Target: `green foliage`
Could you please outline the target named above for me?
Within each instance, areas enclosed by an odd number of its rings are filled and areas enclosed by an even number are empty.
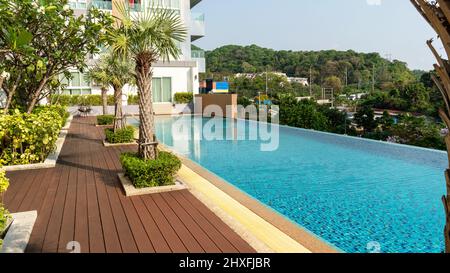
[[[73,10],[69,8],[67,0],[47,0],[43,1],[27,0],[1,0],[0,26],[2,26],[2,32],[0,36],[0,48],[9,43],[9,37],[14,36],[22,45],[25,41],[31,49],[25,54],[11,50],[3,64],[5,70],[11,73],[10,84],[19,78],[17,92],[14,97],[14,102],[31,112],[34,107],[35,99],[43,98],[45,93],[56,89],[62,84],[57,77],[62,74],[69,74],[69,69],[74,68],[82,71],[85,67],[85,61],[87,56],[98,52],[101,45],[105,42],[104,35],[112,26],[113,20],[111,15],[94,8],[90,8],[86,15],[76,15]]]
[[[1,197],[3,193],[5,193],[9,186],[9,180],[6,176],[6,174],[4,170],[0,168],[0,197]],[[1,199],[0,198],[0,203],[1,203]]]
[[[181,161],[173,154],[166,152],[160,152],[156,160],[145,160],[141,159],[135,154],[122,154],[120,159],[126,175],[132,181],[133,185],[137,188],[155,187],[160,186],[174,185],[174,176],[181,167]]]
[[[441,136],[440,131],[444,126],[435,123],[423,117],[415,117],[411,115],[404,115],[400,116],[398,124],[392,126],[391,130],[393,135],[397,137],[399,143],[412,145],[421,147],[438,149],[442,150],[446,149],[444,138]]]
[[[332,77],[338,77],[341,83],[345,83],[345,71],[347,71],[347,81],[349,85],[355,86],[367,90],[371,89],[373,66],[375,66],[375,77],[376,87],[381,88],[384,86],[404,86],[417,80],[415,74],[410,71],[405,63],[398,61],[389,61],[383,58],[377,53],[358,53],[352,50],[344,51],[329,50],[323,51],[288,51],[284,50],[278,51],[260,47],[255,45],[245,46],[228,45],[206,52],[206,57],[208,72],[221,77],[237,73],[250,73],[270,71],[278,71],[286,73],[288,76],[310,78],[310,67],[312,71],[313,84],[318,85],[323,85],[325,79]],[[239,92],[236,88],[232,90]]]
[[[179,92],[174,95],[174,99],[175,103],[182,104],[187,104],[193,102],[194,98],[194,97],[193,93],[187,92]]]
[[[9,179],[6,177],[5,172],[0,165],[0,248],[1,250],[2,243],[1,236],[6,228],[7,223],[10,218],[9,213],[4,207],[3,204],[3,195],[6,191],[9,186]]]
[[[105,129],[106,141],[109,143],[115,144],[122,143],[129,143],[133,142],[134,138],[134,134],[135,130],[133,126],[128,126],[120,130],[119,128],[116,133],[111,129]]]
[[[326,116],[318,110],[317,104],[313,101],[306,100],[298,101],[295,97],[289,96],[285,96],[279,99],[280,115],[280,123],[284,125],[308,129],[323,131],[327,131],[329,128],[329,122]]]
[[[114,115],[100,115],[98,116],[97,117],[97,124],[100,125],[113,125],[114,121]]]
[[[70,115],[70,113],[68,112],[66,107],[61,105],[52,105],[48,106],[40,106],[35,108],[33,112],[33,113],[38,115],[43,112],[46,112],[51,111],[57,113],[61,118],[61,127],[64,127]]]
[[[65,106],[77,106],[81,105],[94,106],[102,106],[102,100],[101,95],[52,95],[54,96],[50,96],[51,102]],[[110,106],[114,105],[114,96],[110,95],[108,97],[108,105],[111,105]]]
[[[137,95],[129,95],[128,98],[128,105],[138,105],[139,103],[139,96]]]
[[[372,132],[378,125],[375,119],[374,112],[370,107],[363,107],[358,110],[358,111],[354,116],[354,121],[358,126],[364,128],[365,133]]]
[[[53,151],[61,129],[63,125],[64,120],[60,112],[50,108],[42,108],[36,113],[28,114],[22,113],[16,109],[12,115],[0,115],[0,164],[5,165],[14,165],[40,163],[45,160],[49,153]]]
[[[249,98],[248,98],[244,96],[238,96],[238,100],[237,101],[238,105],[245,107],[246,107],[252,104],[252,103]]]

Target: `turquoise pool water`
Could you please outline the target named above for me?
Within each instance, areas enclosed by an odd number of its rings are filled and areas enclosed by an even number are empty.
[[[441,152],[404,146],[388,144],[280,126],[279,148],[272,152],[260,152],[261,141],[239,140],[199,140],[200,128],[209,120],[198,117],[165,117],[156,119],[157,135],[159,140],[179,153],[183,154],[242,190],[325,240],[347,252],[365,253],[375,250],[390,253],[430,253],[441,252],[444,247],[443,237],[444,215],[443,208],[440,200],[445,191],[443,172],[447,164],[446,154]],[[172,130],[175,122],[184,124],[189,129],[182,132]],[[224,120],[219,127],[229,130],[233,126],[230,120]],[[256,126],[256,122],[238,121],[239,125],[249,128]],[[198,136],[194,138],[179,138],[182,134]]]

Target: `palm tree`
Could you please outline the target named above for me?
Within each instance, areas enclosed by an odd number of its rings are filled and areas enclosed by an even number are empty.
[[[101,60],[102,66],[106,67],[106,72],[110,80],[110,85],[113,87],[114,91],[115,117],[114,124],[114,132],[117,132],[117,130],[123,129],[125,126],[122,103],[123,87],[127,84],[134,83],[133,70],[133,65],[128,59],[122,58],[118,58],[112,51],[102,57],[104,58]]]
[[[134,83],[133,70],[133,64],[128,59],[120,58],[110,51],[100,57],[100,61],[89,71],[88,76],[99,84],[101,85],[102,91],[103,109],[104,113],[107,106],[107,98],[106,94],[109,86],[112,86],[114,90],[115,118],[114,123],[114,132],[125,127],[122,104],[123,87],[127,84]]]
[[[180,54],[180,50],[177,45],[177,42],[181,42],[185,39],[187,32],[178,13],[173,10],[157,8],[149,8],[141,12],[132,14],[128,6],[123,4],[115,4],[120,16],[116,20],[115,29],[109,33],[110,42],[114,53],[121,56],[126,59],[130,58],[134,60],[135,64],[134,74],[139,96],[140,123],[139,132],[139,156],[145,160],[157,158],[157,142],[154,133],[154,118],[152,96],[152,81],[153,75],[152,64],[159,60],[168,61],[172,58],[177,58]]]
[[[410,0],[419,12],[437,33],[443,44],[447,59],[443,59],[433,45],[431,39],[427,43],[438,62],[434,66],[437,76],[432,75],[432,78],[442,95],[445,106],[439,110],[439,114],[442,119],[448,128],[450,128],[450,64],[449,60],[450,54],[450,5],[449,1],[445,0],[429,1],[431,0]],[[450,166],[445,173],[447,190],[447,194],[442,199],[444,206],[446,218],[446,224],[444,230],[446,249],[446,253],[450,253]],[[450,157],[450,136],[448,133],[445,138],[447,146],[447,151]]]
[[[107,105],[108,107],[108,102],[107,93],[110,85],[110,81],[108,73],[106,68],[99,64],[96,64],[95,66],[90,69],[89,70],[87,74],[89,80],[94,81],[94,82],[101,87],[102,106],[103,108],[103,115],[107,115],[108,114]]]

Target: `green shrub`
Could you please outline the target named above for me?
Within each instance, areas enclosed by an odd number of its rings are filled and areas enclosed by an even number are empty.
[[[120,158],[123,168],[127,177],[132,181],[133,185],[137,188],[155,187],[160,186],[174,185],[174,176],[181,167],[181,161],[173,154],[166,152],[160,152],[156,160],[148,160],[146,161],[140,158],[136,154],[128,153],[122,154]]]
[[[52,103],[55,104],[59,104],[65,106],[77,106],[81,105],[92,106],[102,106],[103,104],[101,95],[54,95],[50,97]],[[114,96],[112,95],[108,95],[110,96],[107,96],[108,105],[112,106],[113,104],[114,106]]]
[[[30,164],[43,162],[46,158],[55,148],[55,144],[57,140],[64,121],[58,112],[49,108],[43,108],[32,114],[21,113],[19,110],[15,110],[13,114],[9,115],[0,115],[0,165],[13,165]]]
[[[125,143],[129,143],[133,142],[134,138],[134,134],[135,130],[133,126],[128,126],[124,128],[119,130],[115,133],[112,129],[109,129],[109,128],[105,130],[106,140],[109,143],[114,144]]]
[[[8,211],[4,208],[3,203],[3,195],[6,191],[9,185],[9,181],[5,174],[5,171],[0,167],[0,235],[2,235],[7,227],[7,223],[10,217]],[[2,245],[2,240],[0,237],[0,250]]]
[[[139,103],[139,96],[137,95],[129,95],[128,98],[128,105],[138,105]]]
[[[68,119],[70,115],[70,113],[68,112],[66,107],[61,105],[52,105],[50,106],[44,106],[36,107],[33,112],[33,113],[38,115],[43,112],[49,111],[53,111],[59,115],[62,119],[62,128],[66,124]]]
[[[113,125],[115,117],[114,115],[100,115],[98,116],[97,117],[97,124],[100,125]]]
[[[184,92],[179,92],[181,93],[177,93],[174,95],[174,99],[175,103],[182,104],[187,104],[193,102],[194,97],[193,94],[194,93]]]

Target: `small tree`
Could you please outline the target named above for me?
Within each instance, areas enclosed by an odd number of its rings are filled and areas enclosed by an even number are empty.
[[[110,82],[108,72],[106,68],[99,64],[96,64],[94,67],[90,68],[87,74],[88,79],[92,81],[96,84],[100,86],[101,90],[103,116],[108,114],[108,100],[107,95],[110,84]]]
[[[114,90],[115,115],[114,126],[114,133],[121,129],[125,127],[122,102],[123,91],[123,87],[127,84],[132,83],[134,79],[133,74],[133,64],[127,59],[120,58],[114,55],[113,52],[109,52],[102,60],[102,65],[106,70],[109,77],[110,83]]]
[[[171,58],[176,58],[180,55],[180,50],[177,46],[177,42],[181,42],[185,39],[187,32],[178,13],[174,10],[157,8],[151,8],[139,13],[131,13],[129,7],[123,4],[117,4],[116,7],[119,12],[119,17],[115,29],[109,33],[109,38],[114,52],[124,58],[132,58],[135,62],[135,76],[139,97],[140,122],[139,133],[139,154],[142,159],[156,159],[157,155],[157,146],[154,129],[154,118],[152,96],[152,81],[153,75],[152,64],[161,59],[167,61]]]
[[[0,26],[4,29],[10,30],[0,32],[0,45],[6,44],[8,37],[5,33],[11,33],[11,30],[25,30],[30,41],[30,47],[33,48],[33,53],[24,58],[22,54],[9,51],[9,57],[4,59],[5,70],[11,73],[11,79],[16,80],[20,78],[19,84],[14,95],[17,102],[30,113],[38,102],[46,96],[46,90],[52,90],[47,88],[51,82],[56,82],[56,77],[71,68],[84,69],[86,57],[90,54],[96,53],[103,40],[103,34],[112,23],[112,17],[94,8],[90,9],[87,16],[75,16],[74,11],[70,9],[67,0],[0,0],[1,13],[0,20]]]

